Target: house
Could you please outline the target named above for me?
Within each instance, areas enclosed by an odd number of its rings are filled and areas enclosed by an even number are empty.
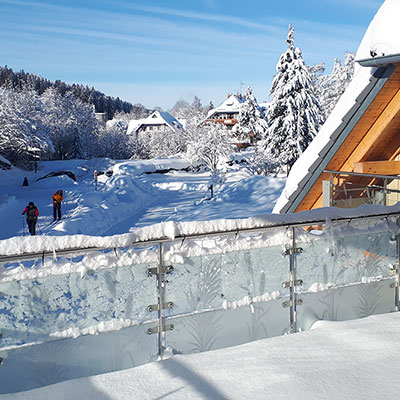
[[[227,99],[221,104],[217,107],[209,111],[206,118],[205,123],[220,123],[228,127],[228,129],[232,129],[232,127],[238,123],[240,104],[244,102],[244,100],[241,94],[233,95],[235,94],[228,94]]]
[[[95,112],[95,117],[98,122],[103,125],[105,125],[107,121],[107,115],[104,111],[103,113]]]
[[[129,121],[127,132],[128,135],[137,134],[143,132],[149,133],[149,134],[153,131],[183,130],[183,126],[177,119],[167,112],[158,111],[154,111],[146,118],[137,120],[133,120]]]
[[[286,213],[313,209],[325,206],[352,207],[365,203],[382,204],[390,204],[389,192],[395,193],[400,167],[400,25],[397,20],[400,10],[400,0],[386,0],[371,23],[361,43],[356,56],[357,63],[352,81],[316,137],[292,168],[285,187],[275,207],[274,212]]]

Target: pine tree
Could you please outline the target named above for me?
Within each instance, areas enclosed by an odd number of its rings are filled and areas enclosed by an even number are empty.
[[[353,77],[354,71],[354,64],[355,54],[347,52],[345,55],[345,60],[342,66],[341,60],[335,58],[332,73],[324,75],[318,72],[317,66],[310,67],[310,72],[314,78],[315,92],[319,102],[324,112],[325,119],[328,117]]]
[[[249,86],[244,96],[244,101],[240,103],[239,112],[238,123],[233,129],[239,140],[243,140],[254,145],[254,155],[249,160],[250,170],[259,174],[264,170],[264,167],[267,162],[264,160],[263,153],[259,148],[258,143],[260,139],[264,138],[268,125],[264,115],[263,109],[259,107],[256,99],[252,92],[252,88]]]
[[[302,57],[301,50],[294,47],[294,28],[289,24],[289,32],[287,40],[288,48],[281,56],[276,67],[277,71],[271,86],[270,93],[272,100],[267,111],[267,116],[269,124],[263,144],[266,156],[272,163],[291,166],[309,145],[319,130],[321,119],[321,109],[315,97],[310,75]]]
[[[244,96],[244,101],[240,104],[239,113],[238,123],[235,128],[236,131],[240,139],[245,140],[250,140],[251,142],[255,142],[260,139],[264,137],[265,132],[267,128],[267,122],[264,117],[264,114],[262,110],[258,105],[255,97],[252,92],[252,88],[249,86]]]

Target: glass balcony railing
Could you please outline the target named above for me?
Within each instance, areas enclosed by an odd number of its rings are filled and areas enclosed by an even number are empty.
[[[125,248],[60,250],[53,254],[33,254],[21,256],[0,256],[3,273],[0,277],[0,356],[0,393],[22,391],[70,379],[133,367],[175,354],[187,354],[221,348],[308,329],[318,320],[346,320],[399,310],[399,213],[372,216],[285,224],[224,232],[209,231],[203,234],[156,240],[149,243],[135,243]],[[23,267],[24,275],[9,273]],[[318,229],[311,230],[310,225],[318,225]],[[46,263],[47,269],[40,265]]]

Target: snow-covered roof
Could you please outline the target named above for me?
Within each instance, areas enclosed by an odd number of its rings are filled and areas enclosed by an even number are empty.
[[[11,167],[12,164],[5,158],[4,157],[0,155],[0,163],[5,164]]]
[[[106,128],[109,129],[119,124],[123,124],[124,122],[124,120],[122,119],[118,119],[114,118],[111,120],[106,121]]]
[[[289,175],[284,189],[274,208],[273,212],[290,212],[295,210],[296,201],[307,192],[317,178],[316,170],[323,168],[323,161],[327,163],[327,154],[332,152],[339,136],[347,126],[350,119],[358,112],[362,111],[361,105],[366,96],[378,90],[387,77],[389,68],[384,67],[379,69],[356,65],[353,80],[349,85],[320,131],[307,149],[295,163]],[[362,60],[371,59],[372,54],[382,58],[400,53],[400,26],[398,19],[400,12],[400,0],[386,0],[373,19],[367,30],[356,54],[356,60]]]
[[[129,121],[127,130],[127,134],[129,135],[136,132],[139,127],[139,126],[143,125],[143,124],[146,119],[145,117],[144,119],[132,120]]]
[[[225,101],[215,108],[209,111],[207,117],[208,118],[217,113],[221,113],[228,112],[230,113],[235,112],[239,112],[240,104],[244,101],[243,97],[239,97],[239,96],[234,94],[230,94]]]
[[[269,106],[271,102],[261,102],[263,103],[259,103],[259,107],[262,109],[267,109]]]
[[[0,162],[4,163],[5,164],[11,165],[11,164],[7,159],[0,155]]]
[[[140,127],[145,126],[155,126],[166,125],[173,129],[183,129],[182,124],[173,116],[167,112],[157,111],[152,112],[147,118],[136,120],[130,120],[127,131],[128,135],[136,132]]]

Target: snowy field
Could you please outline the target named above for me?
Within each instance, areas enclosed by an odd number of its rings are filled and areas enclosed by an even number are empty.
[[[0,396],[1,400],[53,400],[70,399],[117,400],[148,399],[211,399],[215,400],[270,399],[322,400],[353,399],[375,400],[399,398],[400,386],[398,375],[400,364],[400,349],[397,344],[400,333],[400,313],[393,313],[344,322],[318,321],[310,331],[258,341],[235,347],[192,355],[180,356],[122,371],[69,381],[25,392]]]
[[[135,227],[141,227],[165,221],[179,221],[244,218],[255,215],[270,213],[285,183],[285,177],[273,178],[251,175],[242,167],[235,165],[227,168],[226,183],[216,190],[216,197],[209,201],[208,182],[211,174],[206,171],[188,172],[183,169],[189,166],[186,160],[179,158],[167,159],[117,162],[105,159],[97,160],[81,160],[42,162],[37,173],[25,171],[15,168],[9,171],[0,170],[0,217],[2,224],[0,240],[16,236],[29,235],[21,215],[22,211],[29,201],[33,201],[38,207],[40,214],[37,226],[37,234],[46,235],[62,235],[79,234],[103,236],[126,233]],[[58,188],[64,190],[63,217],[61,222],[52,225],[52,204],[51,197]],[[76,175],[76,183],[66,175],[37,180],[52,172],[69,171]],[[98,191],[95,190],[93,176],[95,170],[100,171],[113,171],[113,177],[99,176]],[[29,179],[29,187],[23,187],[22,183],[25,176]],[[164,173],[150,173],[161,169]]]

